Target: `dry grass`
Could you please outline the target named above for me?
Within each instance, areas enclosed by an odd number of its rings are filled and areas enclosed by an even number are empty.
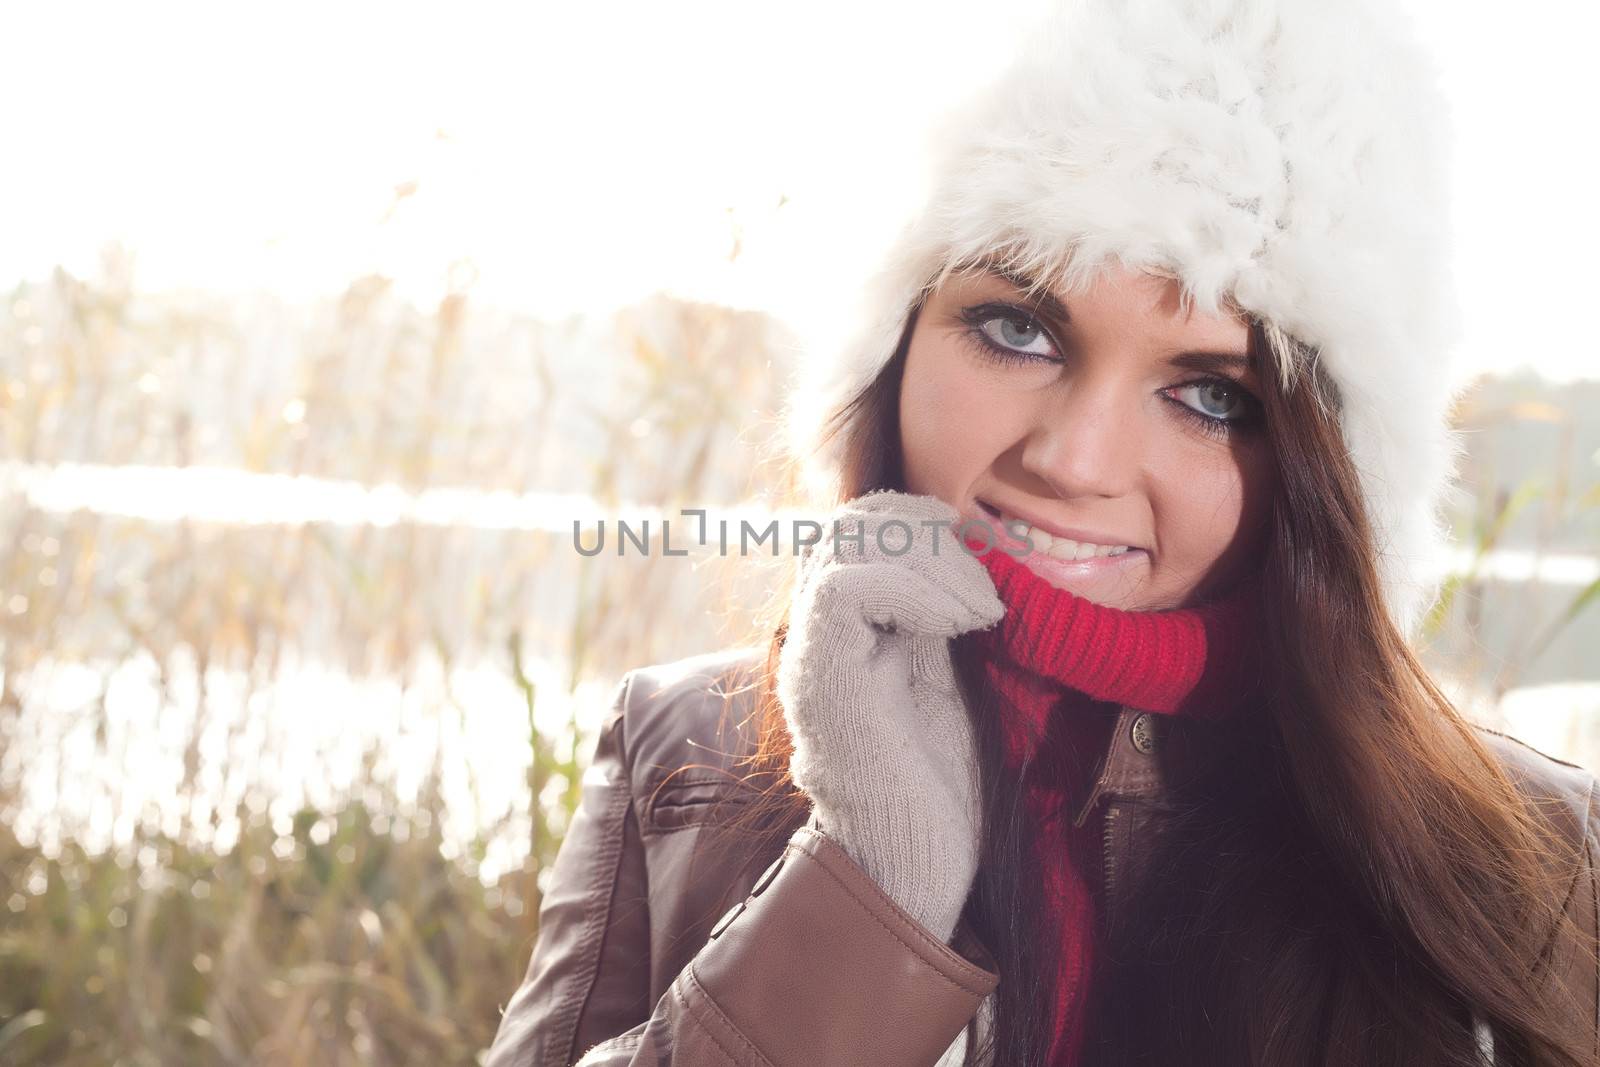
[[[566,533],[445,526],[167,522],[31,506],[8,496],[0,565],[0,1061],[19,1064],[473,1064],[528,960],[541,884],[572,812],[598,706],[571,698],[632,668],[747,638],[766,578],[745,559],[578,558]],[[358,280],[338,299],[304,313],[272,303],[142,295],[115,255],[95,281],[58,276],[0,297],[0,448],[17,463],[205,465],[405,487],[589,493],[601,502],[714,507],[753,496],[782,383],[784,340],[763,317],[658,299],[605,322],[532,323],[481,311],[458,293],[429,311],[404,306],[377,277]],[[420,714],[382,728],[349,716],[352,745],[285,767],[293,708],[278,683],[310,663],[351,679],[389,679]],[[513,789],[441,739],[489,711],[457,689],[458,668],[489,668],[507,695],[505,745],[521,753]],[[1482,586],[1470,575],[1452,585],[1435,627],[1481,648],[1471,620]],[[1472,524],[1483,552],[1496,546],[1518,499],[1488,496]],[[132,665],[148,673],[149,708],[135,713],[120,680]],[[398,753],[422,741],[422,785],[403,789]],[[281,795],[288,771],[325,786],[302,805]],[[1600,505],[1580,485],[1565,492],[1556,522]],[[1592,588],[1539,631],[1550,638],[1587,608]],[[473,798],[466,833],[448,795],[454,781]],[[162,803],[130,801],[129,783],[159,782]],[[62,693],[63,665],[76,665],[81,691]]]
[[[0,563],[0,973],[0,1061],[11,1063],[471,1064],[527,962],[543,873],[560,845],[600,705],[571,700],[587,681],[609,686],[622,671],[744,637],[756,590],[730,559],[579,558],[567,533],[402,523],[241,525],[48,510],[8,496]],[[737,502],[752,485],[781,382],[774,325],[759,316],[659,299],[600,323],[540,324],[473,312],[460,294],[425,313],[392,299],[382,279],[361,279],[340,298],[305,315],[269,302],[251,305],[140,295],[114,260],[94,283],[59,275],[0,298],[0,438],[8,458],[25,463],[204,465],[404,487],[590,493],[603,505],[714,506]],[[316,752],[312,767],[285,768],[272,725],[294,713],[278,682],[310,663],[352,679],[388,679],[423,712],[407,727],[348,721],[358,752]],[[486,711],[455,690],[457,668],[485,668],[501,678],[513,711],[504,745],[524,754],[506,807],[473,811],[464,835],[441,782],[508,793],[442,738]],[[285,811],[278,783],[286,769],[320,784],[318,808]],[[422,746],[422,788],[400,789],[397,750]],[[134,713],[119,679],[142,668],[153,707]],[[482,860],[510,839],[513,869],[495,879]],[[131,804],[129,783],[157,781],[173,796]],[[61,695],[64,664],[93,680],[84,693]],[[152,765],[146,741],[176,729]]]

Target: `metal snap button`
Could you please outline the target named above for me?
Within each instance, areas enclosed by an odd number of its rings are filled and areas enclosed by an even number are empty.
[[[774,878],[784,862],[785,856],[780,856],[766,868],[753,885],[749,895],[753,897],[760,894]]]
[[[746,907],[746,901],[742,900],[729,909],[717,922],[710,931],[708,940],[715,940]]]
[[[1136,750],[1144,754],[1152,754],[1158,746],[1158,728],[1152,713],[1140,713],[1133,721],[1130,732],[1132,742]]]

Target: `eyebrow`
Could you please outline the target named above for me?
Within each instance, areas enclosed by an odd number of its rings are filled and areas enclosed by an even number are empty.
[[[1055,296],[1046,290],[1039,290],[1035,281],[1013,268],[1001,263],[991,262],[979,265],[984,269],[1004,280],[1020,291],[1030,294],[1029,299],[1035,302],[1033,309],[1065,323],[1071,323],[1072,319],[1065,305]]]
[[[1216,372],[1231,370],[1242,375],[1250,372],[1256,369],[1256,361],[1247,355],[1231,352],[1197,351],[1184,351],[1172,357],[1168,362],[1174,366],[1201,371]]]
[[[1247,353],[1204,350],[1186,350],[1175,355],[1168,360],[1169,365],[1185,369],[1215,373],[1229,371],[1243,375],[1257,370],[1257,360]],[[989,262],[980,264],[980,268],[989,271],[1022,292],[1030,294],[1034,310],[1068,325],[1072,325],[1072,318],[1065,304],[1051,293],[1035,289],[1036,282],[1015,269],[1001,263]]]

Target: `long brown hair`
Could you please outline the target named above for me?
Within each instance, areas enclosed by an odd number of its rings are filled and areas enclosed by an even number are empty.
[[[1541,987],[1540,962],[1564,923],[1565,894],[1582,859],[1519,793],[1479,736],[1432,680],[1384,609],[1371,525],[1339,425],[1340,396],[1312,350],[1252,320],[1251,353],[1277,365],[1262,399],[1279,475],[1270,542],[1261,564],[1269,658],[1279,668],[1225,775],[1190,786],[1151,844],[1161,878],[1147,878],[1098,955],[1091,987],[1087,1062],[1130,1063],[1481,1065],[1470,1019],[1474,1013],[1493,1028],[1497,1063],[1566,1066],[1590,1062],[1584,1051],[1559,1044],[1562,1023],[1575,1009]],[[964,915],[995,957],[1001,974],[986,1062],[1018,1067],[1042,1066],[1049,1039],[1045,989],[1052,973],[1032,857],[1023,782],[1001,772],[1000,706],[984,685],[975,643],[959,638],[951,645],[977,735],[985,801],[983,861]],[[897,405],[914,312],[891,359],[871,384],[832,415],[828,432],[841,440],[840,501],[877,489],[903,489]],[[756,809],[771,833],[783,833],[803,819],[809,801],[786,780],[790,743],[773,683],[785,628],[773,622],[758,703],[759,749],[747,764],[751,781],[765,781]]]

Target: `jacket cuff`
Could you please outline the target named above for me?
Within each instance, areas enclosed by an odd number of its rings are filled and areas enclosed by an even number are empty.
[[[780,857],[755,884],[750,894],[715,924],[709,941],[690,964],[688,998],[710,1000],[707,1013],[728,1031],[729,1044],[758,1054],[775,1067],[811,1067],[816,1064],[920,1065],[934,1063],[960,1033],[999,980],[993,957],[963,923],[957,926],[951,946],[942,942],[902,910],[838,843],[810,825],[797,829]]]

